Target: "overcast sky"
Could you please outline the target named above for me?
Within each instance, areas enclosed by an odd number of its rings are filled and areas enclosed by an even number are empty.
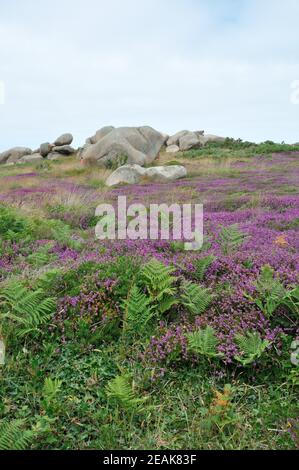
[[[62,132],[73,132],[77,146],[103,125],[150,125],[164,132],[171,133],[183,129],[197,130],[202,129],[209,133],[260,141],[268,139],[278,141],[299,142],[299,98],[297,106],[291,102],[291,83],[299,79],[299,0],[55,0],[0,0],[0,101],[5,87],[4,103],[0,104],[0,151],[13,146],[22,145],[37,148],[42,141],[52,141]]]

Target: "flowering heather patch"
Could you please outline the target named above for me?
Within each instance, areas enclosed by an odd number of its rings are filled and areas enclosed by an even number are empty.
[[[62,343],[72,340],[80,335],[87,336],[87,341],[90,342],[93,335],[104,330],[106,326],[110,327],[113,322],[117,330],[120,320],[120,310],[118,304],[112,300],[110,293],[113,284],[105,282],[103,287],[93,292],[83,292],[76,296],[71,297],[67,296],[60,300],[58,305],[57,312],[53,319],[53,324],[50,328],[51,331],[59,332],[59,336]]]

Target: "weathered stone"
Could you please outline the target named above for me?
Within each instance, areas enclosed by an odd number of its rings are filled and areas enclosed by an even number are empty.
[[[208,135],[200,136],[199,135],[199,139],[201,143],[203,146],[207,144],[208,143],[221,143],[225,141],[226,139],[226,138],[214,135],[206,134]]]
[[[72,134],[68,133],[65,133],[56,139],[54,143],[55,146],[60,146],[69,145],[72,143],[73,139],[73,138]]]
[[[172,165],[170,166],[166,166],[154,167],[146,169],[145,175],[150,181],[157,182],[169,182],[174,181],[181,178],[185,178],[187,176],[187,172],[185,167],[178,165]]]
[[[97,131],[95,135],[87,139],[86,142],[88,144],[95,144],[101,140],[104,137],[116,128],[113,126],[106,126]]]
[[[180,138],[189,133],[189,131],[188,130],[185,130],[178,132],[172,136],[167,140],[167,146],[178,145]]]
[[[74,148],[68,145],[63,145],[65,146],[55,146],[52,150],[53,153],[57,152],[58,153],[64,155],[71,155],[75,153],[77,151]]]
[[[204,130],[200,130],[198,131],[194,131],[195,134],[199,137],[204,135]]]
[[[180,151],[180,148],[176,145],[170,145],[172,146],[168,146],[166,149],[166,153],[176,153]]]
[[[145,126],[143,127],[127,127],[115,128],[95,144],[87,147],[82,154],[82,159],[92,159],[97,160],[100,165],[105,166],[121,166],[125,163],[143,165],[151,164],[157,156],[164,142],[164,137],[157,131],[150,127]]]
[[[44,158],[40,153],[33,153],[35,154],[27,155],[25,156],[20,159],[17,163],[26,163],[33,162],[31,163],[37,162],[45,159]]]
[[[200,141],[200,139],[195,133],[191,133],[186,134],[182,137],[179,140],[179,146],[181,151],[186,151],[192,149],[201,147],[202,145]]]
[[[39,153],[40,153],[42,157],[46,158],[48,154],[52,151],[53,145],[49,143],[44,143],[40,145]]]
[[[21,158],[26,155],[30,155],[32,152],[32,150],[28,148],[24,147],[16,147],[11,149],[10,149],[0,154],[0,163],[14,163],[16,162]]]
[[[139,165],[132,164],[134,165],[125,165],[119,168],[110,175],[106,182],[106,186],[114,186],[120,184],[138,184],[143,179],[147,181],[158,182],[170,182],[187,176],[187,170],[182,166],[176,166],[158,167],[144,168]]]
[[[164,140],[163,144],[167,144],[167,142],[170,136],[169,135],[165,133],[161,133],[162,136]]]
[[[128,165],[121,166],[111,174],[108,178],[106,182],[106,186],[112,186],[125,183],[128,184],[137,184],[140,180],[141,176],[145,175],[145,169],[139,165],[133,164]]]

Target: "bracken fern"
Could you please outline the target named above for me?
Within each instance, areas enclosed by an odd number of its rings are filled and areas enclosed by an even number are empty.
[[[38,331],[40,326],[46,323],[50,318],[53,312],[55,311],[56,303],[54,298],[46,298],[43,290],[39,289],[32,291],[25,288],[20,282],[14,281],[5,287],[1,293],[0,296],[2,307],[1,309],[0,318],[11,320],[16,326],[16,334],[19,336],[23,336],[34,331]]]
[[[239,230],[239,224],[234,224],[227,227],[223,227],[219,235],[219,240],[223,253],[223,254],[227,255],[239,248],[240,248],[248,236]]]
[[[119,375],[109,381],[106,387],[106,393],[108,398],[115,399],[122,408],[127,411],[132,412],[140,412],[144,410],[144,405],[148,398],[147,396],[140,398],[136,396],[133,386],[129,381],[128,376],[124,375]]]
[[[218,339],[215,334],[215,330],[212,327],[208,326],[204,329],[201,329],[187,335],[188,345],[188,351],[197,354],[206,356],[212,358],[221,357],[221,354],[217,352]]]
[[[193,315],[200,315],[206,311],[212,301],[213,297],[209,289],[205,288],[201,286],[188,281],[186,281],[183,285],[182,303],[189,311]]]
[[[146,264],[141,271],[141,282],[146,288],[152,302],[156,304],[157,308],[160,313],[165,313],[178,302],[175,298],[176,289],[172,286],[176,280],[176,277],[172,275],[174,271],[174,268],[165,265],[157,260],[153,259]]]
[[[269,340],[262,340],[258,332],[247,332],[246,336],[239,334],[235,336],[235,341],[239,348],[242,354],[234,356],[236,361],[240,362],[244,366],[251,364],[260,358],[264,352],[270,344]]]
[[[195,264],[196,269],[195,273],[195,277],[200,281],[203,281],[204,279],[205,274],[207,270],[212,264],[215,260],[216,259],[215,256],[211,255],[210,255],[196,261]]]
[[[25,420],[15,420],[10,422],[4,421],[0,421],[0,450],[26,450],[29,446],[34,437],[34,431],[24,429]]]
[[[154,311],[154,307],[150,305],[152,301],[144,293],[140,291],[136,285],[134,285],[131,290],[128,297],[124,302],[125,311],[124,320],[124,330],[127,331],[133,332],[137,334],[143,334],[147,325],[153,317],[155,313]]]

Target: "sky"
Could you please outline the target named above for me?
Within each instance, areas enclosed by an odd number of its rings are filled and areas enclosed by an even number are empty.
[[[16,146],[28,146],[35,149],[43,142],[52,141],[63,132],[70,132],[75,136],[74,145],[80,146],[103,125],[134,126],[149,125],[169,135],[183,129],[204,131],[208,133],[255,141],[273,140],[293,143],[299,141],[299,0],[180,0],[0,0],[0,151]]]

